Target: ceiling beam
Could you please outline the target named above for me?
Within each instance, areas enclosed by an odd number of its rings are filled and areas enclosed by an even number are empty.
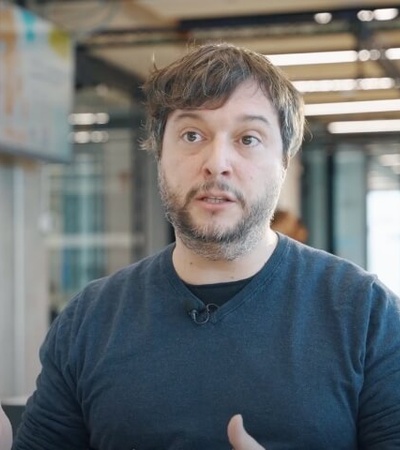
[[[76,84],[77,88],[84,86],[94,86],[100,84],[105,84],[127,93],[137,100],[143,99],[143,94],[141,87],[143,80],[137,76],[113,65],[99,58],[93,56],[86,52],[78,50],[76,56]]]
[[[289,36],[315,36],[352,32],[358,27],[374,30],[400,30],[400,17],[394,20],[386,22],[360,22],[357,16],[359,9],[352,8],[332,11],[333,18],[330,23],[322,25],[315,22],[314,17],[314,12],[308,13],[301,13],[235,16],[185,20],[178,21],[175,25],[150,27],[108,28],[94,33],[80,44],[83,48],[106,48],[117,47],[121,48],[138,45],[146,45],[178,43],[194,40],[199,43],[203,40],[218,39],[230,40],[239,38],[243,39],[280,36],[278,37]]]
[[[358,50],[364,49],[378,51],[379,53],[379,58],[376,59],[376,63],[381,67],[386,75],[387,76],[394,79],[396,83],[396,87],[400,90],[400,71],[397,65],[392,61],[386,58],[385,52],[388,48],[381,43],[376,36],[376,32],[374,30],[367,26],[365,22],[360,22],[354,29],[355,35],[357,39],[358,43]],[[360,63],[360,68],[362,67],[362,63]]]

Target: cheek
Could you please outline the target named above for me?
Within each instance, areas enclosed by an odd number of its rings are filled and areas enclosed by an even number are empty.
[[[188,171],[178,162],[180,161],[168,160],[169,161],[163,160],[159,167],[163,176],[163,179],[170,192],[179,197],[184,196],[186,191],[190,188],[189,180],[194,178],[187,174]]]
[[[180,157],[175,157],[165,161],[164,168],[164,172],[168,179],[172,181],[174,185],[182,186],[182,187],[193,184],[198,177],[198,173],[196,170],[196,166],[195,161],[188,161],[187,159]]]
[[[260,164],[260,169],[263,173],[265,178],[270,177],[277,178],[281,178],[282,174],[284,174],[285,170],[284,166],[283,159],[279,157],[274,157],[265,162],[266,163],[261,166]]]
[[[241,173],[241,178],[251,191],[259,192],[260,187],[264,186],[270,186],[271,184],[275,184],[283,182],[285,175],[286,171],[283,167],[282,163],[274,162],[266,162],[265,164],[261,164],[252,167],[252,169],[245,171]]]

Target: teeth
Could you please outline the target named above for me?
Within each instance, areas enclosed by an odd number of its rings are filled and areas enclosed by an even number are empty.
[[[221,203],[225,201],[223,198],[208,197],[204,199],[207,201],[207,202],[216,204],[217,203]]]

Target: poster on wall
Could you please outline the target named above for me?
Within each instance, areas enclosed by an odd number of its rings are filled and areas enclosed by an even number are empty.
[[[49,22],[27,10],[4,2],[0,2],[0,151],[28,157],[60,162],[70,161],[73,147],[69,141],[70,127],[68,120],[73,104],[74,74],[74,52],[72,40],[67,34]]]

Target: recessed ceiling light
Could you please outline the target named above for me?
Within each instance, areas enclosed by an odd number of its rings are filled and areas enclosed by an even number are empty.
[[[281,66],[304,65],[337,63],[350,62],[354,62],[358,60],[358,52],[354,50],[345,50],[343,51],[317,52],[300,53],[282,54],[267,55],[268,59],[274,64]]]
[[[397,99],[393,99],[389,100],[382,100],[360,101],[336,102],[327,103],[305,104],[305,114],[308,116],[315,116],[328,115],[345,114],[366,113],[373,112],[400,111],[400,101]]]
[[[393,78],[385,77],[379,78],[344,79],[334,79],[312,80],[298,80],[291,83],[301,92],[305,93],[318,92],[331,92],[361,90],[371,90],[390,89],[395,87],[395,81]]]
[[[327,12],[322,12],[314,15],[314,19],[317,23],[322,24],[326,24],[332,21],[332,14]]]
[[[266,55],[269,60],[274,64],[281,66],[309,65],[318,64],[322,64],[343,63],[360,61],[377,60],[382,57],[382,52],[378,49],[361,49],[360,51],[352,50],[342,50],[336,51],[316,52],[298,53],[276,54]],[[400,59],[400,48],[390,48],[384,51],[386,58],[391,59]]]
[[[374,19],[374,15],[373,11],[369,10],[360,10],[357,14],[357,16],[359,20],[364,22],[371,21]]]
[[[375,9],[373,12],[373,16],[375,20],[384,21],[392,20],[396,18],[399,14],[399,10],[396,8],[383,8],[381,9]]]
[[[393,132],[400,131],[400,120],[393,119],[395,120],[376,120],[354,121],[343,121],[333,122],[329,123],[327,127],[329,132],[333,134],[342,134],[365,133],[388,132]],[[393,155],[397,157],[399,155]]]
[[[97,113],[76,113],[70,114],[69,119],[69,123],[72,125],[85,125],[104,124],[108,123],[110,118],[108,113],[102,112]]]

